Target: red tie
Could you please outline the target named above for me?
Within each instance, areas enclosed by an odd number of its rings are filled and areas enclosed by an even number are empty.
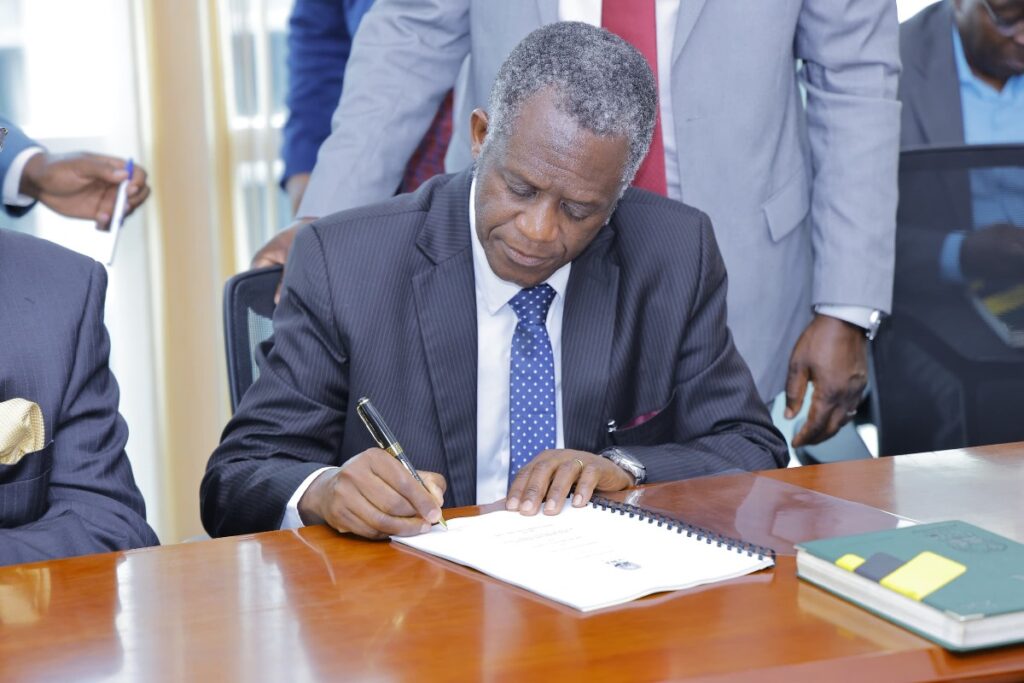
[[[646,58],[654,76],[656,86],[658,82],[657,57],[657,42],[655,0],[602,0],[602,27],[618,35],[633,45]],[[667,195],[664,149],[661,128],[660,112],[659,108],[652,140],[648,154],[642,163],[632,185],[663,195]]]

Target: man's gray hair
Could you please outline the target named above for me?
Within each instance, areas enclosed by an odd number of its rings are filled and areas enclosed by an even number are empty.
[[[654,76],[644,56],[626,41],[606,30],[578,22],[557,22],[533,31],[516,46],[500,68],[489,98],[489,124],[485,147],[507,141],[514,121],[523,103],[534,94],[549,87],[556,93],[558,107],[584,129],[601,136],[625,136],[629,143],[629,154],[623,173],[623,188],[632,181],[650,146],[657,114],[657,88]]]

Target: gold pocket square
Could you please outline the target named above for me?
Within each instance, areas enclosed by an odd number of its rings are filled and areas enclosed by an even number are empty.
[[[42,450],[45,440],[44,421],[40,407],[36,403],[20,398],[0,402],[0,465],[16,465],[26,454]]]

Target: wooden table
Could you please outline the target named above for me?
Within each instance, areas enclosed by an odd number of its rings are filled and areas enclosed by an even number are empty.
[[[1024,646],[958,656],[797,579],[792,555],[780,555],[775,569],[707,587],[654,596],[586,616],[473,572],[388,543],[361,541],[317,527],[0,569],[0,681],[157,680],[192,681],[401,680],[548,680],[629,681],[720,677],[739,680],[887,681],[953,679],[1024,680]],[[874,524],[895,518],[854,505],[840,515],[844,502],[795,488],[791,484],[927,522],[957,517],[1024,541],[1024,443],[691,481],[682,489],[649,486],[639,494],[641,504],[687,499],[690,509],[716,510],[725,526],[786,537],[848,530],[851,517]],[[747,493],[731,513],[728,497],[746,487]]]

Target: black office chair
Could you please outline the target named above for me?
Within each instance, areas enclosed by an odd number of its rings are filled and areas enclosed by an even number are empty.
[[[279,265],[236,274],[225,283],[223,306],[225,341],[232,412],[236,410],[244,393],[258,377],[259,369],[256,361],[258,346],[273,334],[274,295],[282,276],[283,269]]]
[[[905,150],[900,157],[896,261],[892,316],[884,324],[871,350],[876,384],[873,405],[879,433],[879,452],[884,455],[957,448],[1024,439],[1024,300],[1024,267],[1017,272],[1005,255],[1013,250],[993,249],[959,280],[952,255],[961,254],[954,240],[976,235],[987,226],[1002,224],[1024,229],[1024,145],[999,145]]]

